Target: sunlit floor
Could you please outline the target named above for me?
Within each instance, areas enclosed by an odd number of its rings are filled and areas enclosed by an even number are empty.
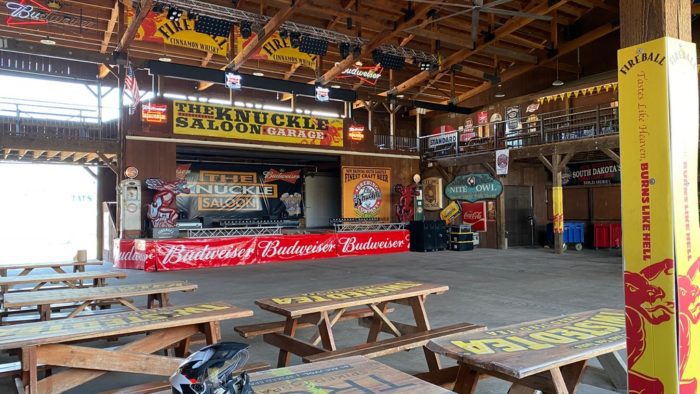
[[[400,280],[410,280],[450,285],[450,291],[442,295],[428,297],[427,305],[428,315],[434,327],[460,322],[481,323],[493,328],[503,325],[604,307],[623,308],[622,265],[619,250],[570,252],[558,257],[547,249],[513,249],[506,251],[481,249],[471,252],[409,253],[371,257],[358,257],[186,271],[154,273],[130,271],[125,283],[171,280],[189,280],[201,286],[196,292],[171,296],[172,303],[182,304],[202,301],[223,300],[255,310],[253,318],[225,322],[222,326],[223,339],[251,343],[251,361],[264,361],[272,365],[276,363],[276,349],[263,342],[261,337],[246,341],[233,331],[233,326],[276,320],[278,316],[259,310],[254,304],[255,299],[319,290]],[[72,393],[92,393],[152,380],[153,377],[113,374],[98,379]],[[414,373],[427,370],[422,351],[411,351],[377,359],[405,372]],[[366,339],[367,331],[355,323],[345,322],[338,325],[335,331],[337,344],[341,347],[359,343]],[[585,377],[577,393],[603,393],[612,390],[611,383],[603,376],[590,371]],[[479,382],[478,393],[505,393],[509,387],[506,382],[494,379]],[[392,316],[399,320],[409,318],[408,311],[400,306]],[[9,379],[1,382],[0,392],[7,392],[13,387]],[[445,359],[442,365],[449,365],[450,361]],[[110,269],[106,266],[96,269]]]

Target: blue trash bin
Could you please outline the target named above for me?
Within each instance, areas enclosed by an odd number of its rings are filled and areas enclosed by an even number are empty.
[[[576,221],[564,221],[563,246],[565,250],[567,249],[569,244],[573,244],[576,250],[579,251],[583,248],[585,229],[585,223]],[[546,237],[548,244],[553,245],[554,241],[553,227],[552,223],[548,223],[546,229]]]

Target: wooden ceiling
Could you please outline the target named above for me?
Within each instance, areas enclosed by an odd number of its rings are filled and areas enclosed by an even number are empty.
[[[304,67],[246,59],[246,54],[235,54],[242,73],[261,71],[268,77],[309,83],[320,81],[372,94],[385,95],[389,92],[411,98],[439,103],[461,102],[493,87],[494,81],[488,77],[497,74],[503,82],[539,67],[553,68],[555,58],[592,42],[617,29],[613,22],[618,15],[617,0],[513,0],[502,4],[497,8],[552,16],[552,22],[519,17],[481,13],[478,26],[479,40],[473,48],[470,37],[472,19],[470,13],[445,19],[439,18],[465,9],[459,5],[472,4],[472,0],[438,0],[433,4],[412,2],[413,18],[404,14],[410,3],[404,0],[268,0],[239,0],[235,6],[230,0],[201,0],[205,2],[232,7],[272,17],[265,30],[271,33],[285,20],[331,30],[368,40],[362,51],[362,62],[372,65],[371,50],[383,44],[393,44],[440,55],[442,63],[438,72],[419,71],[416,65],[406,64],[404,70],[385,73],[375,86],[367,86],[360,83],[333,79],[346,65],[354,63],[355,58],[341,59],[336,45],[329,45],[328,54],[319,60],[321,67],[319,73]],[[6,0],[0,0],[0,35],[38,43],[48,36],[59,46],[108,53],[123,45],[133,58],[157,59],[165,53],[177,63],[222,69],[235,60],[195,50],[131,40],[125,18],[119,11],[133,6],[130,0],[59,0],[63,7],[60,11],[94,23],[81,29],[54,23],[45,25],[9,26],[5,22],[9,12]],[[580,20],[595,11],[599,27],[583,32],[575,28]],[[560,73],[577,73],[577,68],[570,65],[560,65]],[[140,0],[135,3],[151,9],[152,0]],[[353,18],[353,29],[347,30],[346,18]],[[47,0],[34,0],[45,4]]]

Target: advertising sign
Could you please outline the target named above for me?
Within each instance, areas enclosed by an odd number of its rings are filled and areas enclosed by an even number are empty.
[[[520,107],[516,105],[517,106],[511,106],[506,108],[506,112],[505,117],[506,121],[507,131],[511,131],[520,128]]]
[[[142,121],[147,123],[154,124],[167,124],[167,108],[168,108],[166,104],[152,104],[144,103],[142,106]]]
[[[445,207],[440,213],[440,218],[444,221],[449,224],[456,218],[460,215],[460,205],[455,201],[453,201]]]
[[[226,72],[225,75],[225,86],[230,89],[238,90],[241,89],[241,82],[242,78],[241,75],[236,72]]]
[[[480,126],[481,125],[488,123],[488,112],[486,111],[481,111],[477,113],[477,122]]]
[[[486,202],[481,201],[473,203],[463,202],[462,201],[461,206],[463,222],[467,224],[470,224],[473,231],[486,231],[487,212],[486,207]]]
[[[273,168],[260,165],[256,166],[237,166],[234,171],[224,171],[214,168],[200,166],[188,172],[185,179],[189,194],[181,194],[177,201],[177,211],[187,213],[189,219],[203,217],[234,218],[285,219],[294,219],[302,217],[303,211],[302,190],[303,186],[300,170],[288,170],[282,167]]]
[[[278,262],[323,258],[336,257],[336,243],[335,234],[329,232],[328,234],[290,235],[271,236],[258,239],[257,244],[257,263]]]
[[[613,161],[605,161],[590,163],[580,163],[568,164],[562,174],[562,184],[565,186],[588,185],[611,184],[620,184],[620,165]]]
[[[268,142],[279,142],[297,144],[343,147],[343,119],[330,118],[307,115],[233,107],[224,105],[178,101],[174,101],[174,133],[186,135],[241,139]]]
[[[341,168],[342,188],[342,214],[343,218],[378,218],[384,220],[390,220],[391,204],[390,198],[391,192],[391,168],[359,167],[351,167],[345,166]]]
[[[336,77],[336,79],[356,79],[366,84],[371,86],[375,86],[378,80],[381,77],[383,69],[379,64],[374,66],[369,66],[363,67],[353,66],[345,69],[341,74]]]
[[[503,186],[500,181],[494,178],[488,173],[472,173],[458,176],[446,186],[445,191],[447,198],[454,200],[461,200],[471,202],[486,200],[492,200],[498,197],[503,192]]]
[[[337,256],[368,255],[389,253],[406,252],[410,250],[410,234],[408,230],[402,230],[398,231],[374,232],[344,233],[337,233]]]
[[[443,179],[439,177],[431,177],[425,179],[422,181],[424,193],[424,209],[431,211],[436,211],[442,209],[444,205],[443,188]]]
[[[496,171],[497,175],[508,175],[509,165],[509,149],[501,149],[496,151]]]
[[[323,102],[328,102],[329,100],[329,89],[321,86],[316,86],[315,90],[316,96],[315,94],[316,101]]]
[[[153,249],[156,255],[156,270],[161,271],[237,265],[252,264],[256,262],[256,239],[252,237],[237,237],[224,239],[210,238],[195,239],[197,238],[169,240],[158,240],[155,244]]]
[[[472,118],[466,118],[463,129],[463,132],[460,133],[460,137],[459,138],[460,142],[467,142],[476,136],[476,135]]]
[[[173,21],[168,18],[167,13],[157,13],[150,11],[139,28],[134,39],[140,41],[177,46],[212,53],[224,57],[228,57],[230,44],[228,36],[224,37],[211,35],[195,31],[195,20],[188,18],[186,12],[177,21]],[[133,18],[133,11],[129,16],[129,23]]]
[[[297,48],[291,47],[290,37],[283,38],[279,36],[279,31],[276,31],[261,45],[259,49],[255,50],[250,58],[252,60],[261,60],[289,64],[300,64],[301,66],[315,70],[316,68],[316,61],[315,56],[302,52]],[[256,34],[254,31],[249,38],[245,39],[241,36],[239,31],[236,31],[236,37],[237,53],[241,53],[245,47],[256,40]]]
[[[41,25],[56,24],[70,27],[81,28],[95,28],[96,24],[96,18],[82,18],[82,9],[77,9],[68,5],[61,6],[62,12],[48,7],[40,1],[32,0],[19,0],[17,1],[7,1],[5,4],[7,14],[6,25],[11,26]]]
[[[348,137],[351,141],[356,142],[360,142],[364,140],[365,136],[365,126],[361,124],[353,123],[349,126],[348,131]]]
[[[700,275],[700,230],[698,226],[697,171],[698,161],[698,89],[696,49],[695,44],[667,37],[618,50],[621,167],[626,169],[621,185],[622,195],[623,250],[627,330],[627,346],[630,392],[696,393],[700,374]]]
[[[428,149],[442,149],[447,146],[452,146],[456,144],[458,136],[457,137],[457,132],[452,126],[448,125],[444,125],[434,128],[432,135],[428,139]]]

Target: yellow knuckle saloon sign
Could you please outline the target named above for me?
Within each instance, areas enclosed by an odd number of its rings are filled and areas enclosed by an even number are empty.
[[[174,121],[173,130],[174,134],[217,137],[272,142],[339,147],[343,147],[343,120],[339,119],[244,108],[237,108],[229,106],[178,101],[173,101]]]

